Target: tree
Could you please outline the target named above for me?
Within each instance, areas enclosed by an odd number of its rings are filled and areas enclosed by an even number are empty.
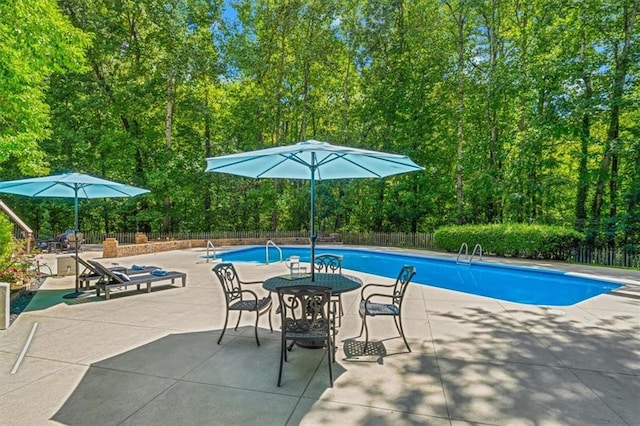
[[[26,174],[41,174],[47,171],[45,156],[38,143],[50,134],[49,106],[45,101],[45,93],[50,83],[50,77],[57,73],[78,72],[83,70],[84,50],[90,43],[89,37],[73,26],[61,12],[55,0],[6,0],[0,3],[0,106],[0,167],[9,168],[13,175],[17,171]],[[9,160],[13,164],[8,167]]]

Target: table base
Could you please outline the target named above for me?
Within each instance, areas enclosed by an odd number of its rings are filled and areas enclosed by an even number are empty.
[[[294,344],[297,346],[308,349],[323,349],[325,346],[325,340],[315,341],[317,340],[304,340],[300,341],[294,341]]]

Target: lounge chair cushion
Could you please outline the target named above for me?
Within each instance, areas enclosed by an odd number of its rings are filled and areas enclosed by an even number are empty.
[[[122,280],[125,281],[129,281],[131,280],[129,276],[127,274],[117,271],[113,271],[113,274],[118,277]]]

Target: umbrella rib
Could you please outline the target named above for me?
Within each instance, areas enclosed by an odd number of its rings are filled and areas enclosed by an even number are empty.
[[[369,173],[374,176],[379,177],[383,177],[383,175],[376,173],[369,168],[363,166],[348,158],[347,157],[348,154],[334,154],[336,155],[326,157],[322,161],[317,164],[317,168],[325,164],[341,159]],[[405,164],[400,162],[389,159],[384,159],[385,161],[396,164],[405,165]],[[380,158],[368,155],[366,157],[376,160],[380,160]]]
[[[289,156],[280,154],[282,158],[282,160],[274,164],[270,167],[264,170],[260,173],[255,176],[258,178],[260,178],[265,174],[279,166],[288,160],[292,160],[308,167],[310,167],[310,165],[302,160],[296,155],[298,153],[293,153]]]
[[[52,184],[46,187],[46,188],[39,191],[35,192],[33,196],[36,197],[40,194],[48,190],[57,184],[54,181]]]
[[[268,168],[255,175],[255,177],[260,178],[267,173],[272,170],[276,168],[288,160],[294,161],[307,167],[311,167],[308,163],[301,159],[296,155],[299,153],[293,153],[290,155],[284,155],[280,154],[281,160]],[[212,168],[208,171],[213,171],[224,172],[226,168],[234,167],[234,166],[256,160],[256,157],[246,157],[248,158],[243,158],[236,161]],[[264,158],[264,156],[260,156],[262,157],[257,158]]]

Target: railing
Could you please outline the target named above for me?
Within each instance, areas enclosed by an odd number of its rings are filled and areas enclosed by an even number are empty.
[[[33,232],[30,227],[23,222],[5,203],[0,200],[0,211],[3,211],[13,222],[16,228],[13,233],[16,238],[26,240],[26,251],[29,252]]]
[[[479,260],[482,260],[483,254],[483,250],[481,245],[480,244],[476,244],[469,259],[469,263],[471,263],[472,262],[474,257],[476,254],[477,251],[479,255]]]
[[[621,248],[600,248],[580,247],[573,250],[569,261],[573,263],[596,265],[602,265],[620,267],[624,267],[640,269],[640,254],[636,251],[632,251]]]
[[[363,245],[371,246],[428,249],[437,249],[433,240],[433,233],[404,233],[346,232],[337,234],[319,234],[318,242],[328,244]],[[243,244],[242,239],[260,239],[260,244],[269,239],[274,240],[290,238],[295,238],[308,243],[308,231],[217,231],[216,232],[146,233],[150,242],[164,240],[200,240],[204,241],[222,239],[238,241],[232,244]],[[626,250],[622,248],[601,248],[578,247],[571,249],[566,249],[572,254],[566,260],[573,263],[636,268],[640,268],[640,252],[636,250]],[[116,238],[120,244],[133,244],[135,240],[135,232],[114,233],[94,232],[84,232],[85,244],[102,244],[106,237]],[[53,236],[63,232],[54,232]],[[40,237],[35,233],[35,239]]]
[[[433,249],[435,248],[433,237],[433,233],[428,233],[388,232],[346,232],[338,234],[342,244],[355,245],[366,245],[388,247],[410,248]]]
[[[273,246],[274,247],[279,251],[280,257],[280,262],[284,261],[283,260],[283,253],[280,247],[277,246],[272,240],[268,240],[265,246],[265,262],[268,266],[269,262],[269,246]]]
[[[467,243],[462,243],[458,252],[456,259],[456,263],[470,263],[469,257],[468,254],[468,247]],[[464,257],[463,261],[459,260],[463,252],[464,249]]]
[[[213,259],[216,259],[216,251],[215,246],[211,240],[207,240],[206,253],[206,254],[207,263],[209,263],[210,257],[210,248],[213,252]]]
[[[471,264],[476,254],[479,256],[479,260],[482,260],[483,254],[483,250],[481,244],[476,244],[472,252],[471,256],[469,256],[468,251],[468,247],[467,243],[462,243],[457,255],[456,262],[457,264],[464,263]],[[462,260],[460,259],[463,253],[464,251],[464,256]]]
[[[365,245],[387,247],[434,249],[433,234],[429,233],[412,233],[396,232],[392,233],[378,232],[348,232],[344,233],[321,233],[318,237],[318,243],[331,244]],[[149,242],[167,240],[233,240],[256,239],[264,241],[271,239],[275,241],[279,239],[298,239],[302,242],[308,243],[308,231],[216,231],[214,232],[183,232],[167,233],[153,232],[145,233]],[[102,244],[105,238],[114,238],[121,244],[135,244],[135,232],[111,232],[107,233],[82,230],[87,244]],[[51,238],[65,231],[61,230],[45,238]]]

